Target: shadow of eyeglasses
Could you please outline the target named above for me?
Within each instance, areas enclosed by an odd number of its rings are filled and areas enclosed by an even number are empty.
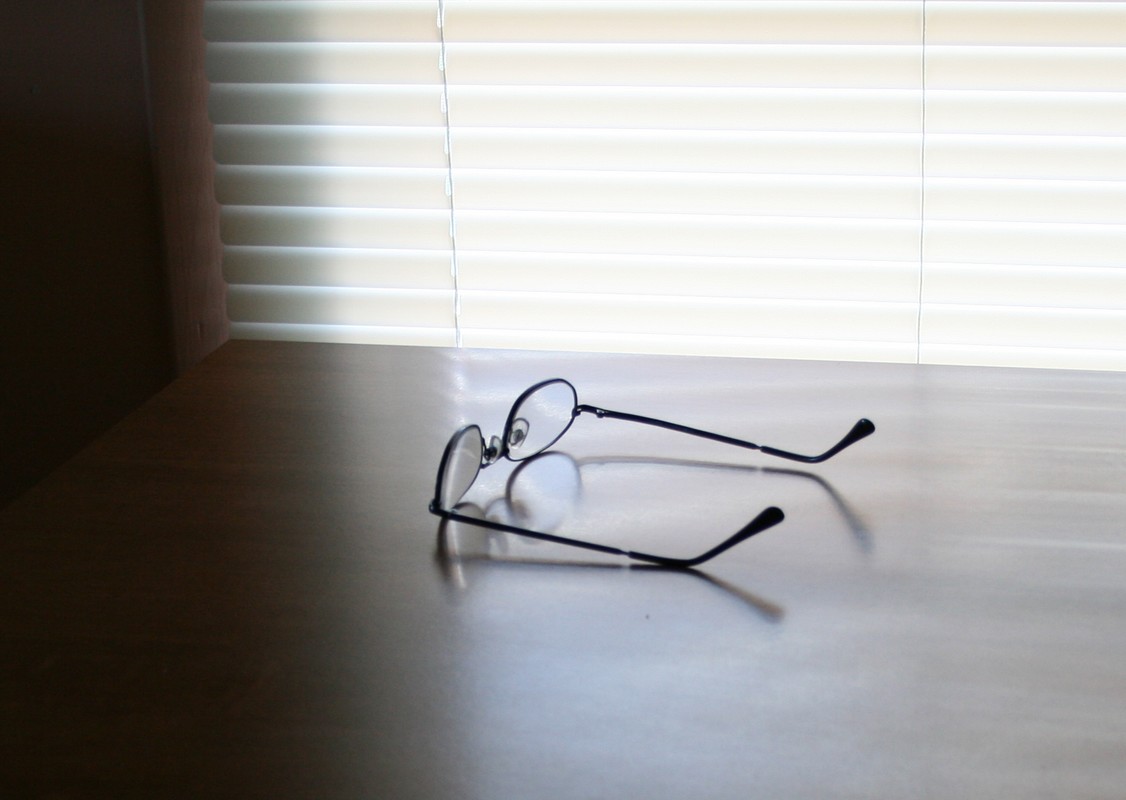
[[[564,454],[558,454],[572,459],[580,473],[583,466],[619,465],[634,464],[704,468],[735,473],[752,474],[796,478],[810,481],[826,494],[839,515],[846,525],[858,548],[866,554],[874,550],[874,535],[858,513],[829,481],[819,474],[792,468],[763,467],[721,462],[660,457],[614,456],[589,457],[574,459]],[[506,494],[512,494],[518,470],[514,470],[506,485]]]
[[[555,449],[541,454],[519,464],[507,478],[503,496],[490,501],[484,506],[471,506],[475,513],[483,517],[500,512],[506,516],[527,514],[519,497],[519,484],[529,473],[550,462],[556,471],[573,476],[569,492],[558,493],[559,480],[554,488],[556,505],[573,505],[582,496],[582,471],[584,467],[645,464],[663,466],[701,468],[747,474],[759,474],[808,480],[825,492],[847,527],[857,547],[866,554],[873,549],[873,536],[864,521],[828,480],[819,475],[798,469],[751,466],[721,462],[684,459],[629,456],[608,456],[576,458]],[[475,539],[475,547],[460,547],[450,529],[457,524],[444,520],[439,527],[435,557],[444,578],[449,584],[463,590],[468,588],[465,566],[490,564],[494,568],[557,569],[630,569],[636,571],[685,572],[745,604],[767,620],[778,623],[784,614],[781,607],[727,581],[717,578],[698,568],[683,570],[656,565],[608,563],[592,560],[517,557],[509,555],[508,535],[480,528],[462,534]]]
[[[739,474],[754,474],[807,480],[824,492],[849,531],[857,548],[867,554],[874,550],[874,537],[865,522],[835,487],[825,478],[818,474],[794,468],[763,467],[705,460],[639,456],[605,456],[576,458],[557,450],[542,453],[519,464],[507,478],[504,495],[491,501],[483,509],[477,506],[477,513],[487,515],[507,512],[525,516],[523,501],[519,500],[518,484],[529,471],[537,470],[540,465],[550,462],[557,465],[556,469],[574,475],[574,485],[569,496],[557,496],[552,499],[556,506],[566,506],[575,503],[582,495],[582,471],[584,467],[627,465],[649,465],[716,470]]]

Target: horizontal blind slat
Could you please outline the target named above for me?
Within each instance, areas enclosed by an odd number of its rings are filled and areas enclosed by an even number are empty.
[[[966,305],[933,303],[925,307],[922,321],[928,343],[990,346],[1098,349],[1126,351],[1126,310],[1108,309]]]
[[[936,46],[926,48],[927,89],[1015,90],[1024,91],[1121,91],[1126,89],[1126,52],[1122,47]]]
[[[451,347],[457,345],[454,330],[447,325],[437,327],[378,325],[342,325],[322,324],[266,323],[231,320],[231,334],[233,338],[242,339],[360,344],[377,345]]]
[[[445,120],[442,110],[442,93],[440,85],[404,86],[382,85],[250,84],[213,83],[210,90],[208,108],[212,122],[216,124],[333,125],[433,126],[443,129]]]
[[[1126,182],[1045,180],[1018,180],[971,178],[927,178],[926,183],[928,221],[965,220],[1004,222],[1044,221],[1053,223],[1114,224],[1126,221]]]
[[[641,334],[690,335],[706,331],[708,335],[723,336],[793,338],[842,338],[860,340],[912,342],[917,320],[913,303],[770,300],[740,298],[598,295],[467,290],[461,295],[465,328],[494,327],[494,321],[504,319],[506,327],[515,330],[598,331]]]
[[[774,131],[671,129],[662,130],[593,128],[585,129],[461,127],[452,132],[452,144],[460,169],[497,168],[711,172],[730,173],[783,173],[886,176],[894,175],[919,177],[920,142],[918,132],[882,133],[829,131]]]
[[[997,307],[1001,306],[1086,308],[1122,311],[1126,292],[1126,267],[1083,267],[1072,265],[1050,266],[1036,265],[968,264],[933,262],[928,265],[926,284],[928,302],[942,305],[968,304]]]
[[[500,286],[513,291],[542,292],[570,292],[578,288],[598,294],[658,294],[678,296],[684,293],[684,274],[692,274],[692,292],[698,296],[737,297],[771,299],[855,300],[913,302],[918,292],[918,263],[911,258],[900,261],[848,261],[837,259],[753,258],[749,256],[716,257],[625,254],[521,253],[460,249],[458,256],[462,289],[483,291]]]
[[[614,214],[462,211],[458,216],[458,249],[562,253],[644,254],[686,256],[737,256],[767,258],[835,258],[861,260],[903,260],[918,256],[918,221],[823,218],[752,218],[722,215]]]
[[[261,246],[227,245],[224,249],[223,266],[225,278],[232,284],[262,284],[404,289],[453,289],[449,254],[440,250],[369,249],[334,247]]]
[[[444,151],[445,133],[442,127],[316,125],[220,124],[215,126],[214,153],[218,164],[257,165],[391,167],[447,168]]]
[[[446,0],[446,35],[448,42],[617,42],[740,42],[775,43],[853,42],[917,44],[921,24],[921,3],[913,2],[850,0],[846,3],[821,0],[689,0],[648,0],[644,2],[613,0],[541,0],[531,3],[526,0]]]
[[[423,41],[437,39],[435,0],[206,0],[204,17],[204,36],[210,42],[286,42]]]
[[[528,43],[501,45],[452,43],[448,47],[451,82],[460,85],[608,86],[659,87],[694,86],[719,87],[755,87],[911,89],[918,87],[923,55],[918,45],[811,45],[806,43],[786,45],[680,44],[558,44]]]
[[[922,108],[922,92],[908,89],[787,89],[688,87],[600,87],[516,86],[503,88],[451,85],[449,97],[451,118],[456,126],[584,128],[626,128],[683,130],[860,131],[880,133],[917,132]]]
[[[501,328],[471,328],[463,331],[463,346],[478,348],[490,348],[640,353],[697,356],[721,356],[751,358],[762,358],[871,361],[913,363],[916,358],[916,343],[866,341],[854,342],[842,338],[804,339],[760,337],[730,337],[694,334],[660,335],[597,331],[517,331]]]
[[[1049,369],[1096,370],[1126,371],[1126,351],[1094,348],[1064,348],[1053,346],[1020,347],[991,344],[971,344],[924,343],[921,348],[922,363],[977,366],[1002,366]]]
[[[376,82],[383,84],[431,84],[440,82],[440,44],[435,41],[414,43],[382,43],[378,44],[338,42],[308,43],[210,43],[206,52],[206,68],[209,78],[226,83],[284,84],[362,84]]]
[[[966,2],[962,0],[926,0],[926,32],[928,45],[958,45],[962,44],[1038,46],[1049,42],[1058,46],[1114,46],[1126,44],[1126,7],[1120,2],[1083,2],[1079,0],[1014,2],[1007,0],[996,2]]]
[[[241,206],[224,206],[220,218],[221,236],[225,244],[310,247],[344,247],[450,251],[449,212],[425,210]]]
[[[1107,266],[1126,265],[1123,260],[1126,249],[1126,226],[1109,224],[1021,223],[1007,222],[927,220],[924,233],[924,262],[979,263],[1042,266],[1048,265]]]
[[[245,322],[341,325],[373,325],[401,327],[438,327],[447,323],[448,310],[448,293],[441,291],[360,288],[356,287],[236,285],[229,288],[228,303],[234,316]]]
[[[1123,99],[1121,94],[1113,92],[1055,92],[927,89],[927,133],[970,133],[1015,135],[1126,136],[1126,116],[1123,112]]]
[[[329,167],[323,166],[220,166],[216,172],[216,191],[219,202],[230,205],[283,206],[325,206],[329,207],[431,209],[448,211],[449,202],[446,189],[447,169]]]
[[[462,169],[457,172],[456,204],[466,211],[568,211],[584,213],[613,213],[712,214],[758,216],[836,216],[845,208],[852,216],[861,218],[918,219],[920,198],[916,178],[825,175],[747,175],[716,173],[598,172],[531,170],[480,170]]]
[[[1008,134],[928,133],[926,141],[926,170],[929,177],[1044,179],[1121,181],[1126,180],[1126,137],[1076,136],[1047,136]]]

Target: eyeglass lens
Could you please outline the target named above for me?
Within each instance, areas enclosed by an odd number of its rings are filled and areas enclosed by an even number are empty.
[[[574,388],[566,381],[554,380],[535,387],[519,399],[509,415],[505,433],[508,457],[514,460],[530,458],[546,449],[556,442],[571,425],[577,398]]]
[[[475,426],[469,426],[455,435],[448,445],[443,465],[439,499],[442,508],[446,510],[452,509],[463,497],[476,478],[481,466],[483,451],[483,444],[480,429]]]

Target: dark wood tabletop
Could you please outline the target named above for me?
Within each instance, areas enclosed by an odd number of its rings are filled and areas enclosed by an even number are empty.
[[[0,514],[0,798],[178,797],[441,798],[1121,798],[1126,774],[1126,374],[878,364],[566,354],[233,341],[228,343]],[[468,498],[487,513],[626,548],[678,554],[706,550],[771,505],[784,509],[786,520],[693,571],[667,569],[441,520],[427,511],[442,450],[453,431],[468,421],[499,434],[512,400],[528,385],[551,376],[570,379],[583,403],[665,419],[795,451],[823,450],[863,416],[876,422],[876,433],[821,465],[797,464],[651,427],[582,415],[548,455],[521,468],[503,461],[482,472]]]

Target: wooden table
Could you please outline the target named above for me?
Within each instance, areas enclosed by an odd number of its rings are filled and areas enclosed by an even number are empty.
[[[1005,797],[1121,798],[1126,783],[1126,374],[231,342],[0,514],[0,797],[643,798]],[[426,512],[439,456],[453,429],[470,420],[498,433],[512,399],[533,381],[569,377],[583,402],[655,416],[795,450],[819,450],[864,415],[877,422],[876,434],[821,466],[805,468],[666,431],[582,416],[539,470],[492,466],[473,489],[479,505],[520,510],[561,531],[661,552],[704,550],[770,504],[784,508],[787,520],[693,573],[631,565],[613,557],[447,525]]]

